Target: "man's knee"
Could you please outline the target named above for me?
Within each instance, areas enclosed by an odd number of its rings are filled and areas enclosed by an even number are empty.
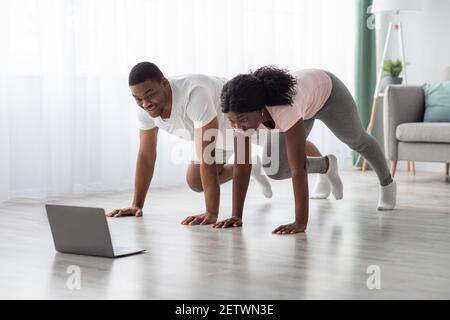
[[[196,192],[203,192],[202,182],[201,181],[200,172],[199,168],[196,167],[199,167],[195,165],[191,165],[188,169],[186,176],[186,180],[188,185],[190,189]]]

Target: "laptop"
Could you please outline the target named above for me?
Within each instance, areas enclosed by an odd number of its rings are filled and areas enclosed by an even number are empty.
[[[104,208],[96,208],[72,206],[54,205],[46,204],[46,209],[56,251],[65,253],[113,258],[127,256],[144,252],[146,249],[117,247],[113,247]]]

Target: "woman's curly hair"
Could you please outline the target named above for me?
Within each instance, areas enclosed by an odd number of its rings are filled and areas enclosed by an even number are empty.
[[[223,113],[233,112],[240,113],[257,111],[267,106],[271,106],[292,105],[294,96],[296,92],[295,88],[296,80],[287,70],[277,68],[273,66],[265,66],[247,74],[241,74],[235,77],[226,83],[222,90],[221,97],[221,105]]]

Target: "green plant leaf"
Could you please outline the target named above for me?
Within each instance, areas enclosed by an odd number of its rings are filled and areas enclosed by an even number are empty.
[[[383,71],[385,76],[398,77],[402,71],[403,69],[402,62],[398,59],[394,61],[390,59],[385,59],[385,61],[383,63]]]

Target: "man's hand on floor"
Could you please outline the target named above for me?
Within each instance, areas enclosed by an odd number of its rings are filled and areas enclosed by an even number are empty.
[[[212,224],[216,222],[218,217],[217,214],[213,214],[206,212],[205,213],[188,217],[181,222],[181,224],[186,225],[203,225]]]
[[[241,227],[242,225],[242,219],[238,217],[232,217],[227,219],[226,219],[214,224],[213,227],[216,228],[226,228],[237,227]]]
[[[144,214],[143,213],[142,209],[136,206],[131,206],[131,207],[120,209],[116,209],[111,212],[107,214],[107,217],[120,217],[133,216],[140,217]]]

